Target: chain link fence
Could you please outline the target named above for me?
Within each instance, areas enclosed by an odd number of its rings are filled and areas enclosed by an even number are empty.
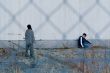
[[[24,36],[24,33],[26,29],[26,25],[29,24],[31,24],[35,33],[36,39],[51,40],[60,40],[75,39],[84,32],[88,34],[90,39],[109,39],[109,35],[110,21],[110,1],[108,0],[68,0],[9,0],[1,0],[0,3],[0,35],[1,33],[0,39],[4,39],[6,40],[13,39],[17,40],[20,39],[22,40]]]

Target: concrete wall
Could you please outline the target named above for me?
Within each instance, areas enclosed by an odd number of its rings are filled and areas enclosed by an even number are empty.
[[[67,40],[63,41],[61,40],[37,40],[34,45],[34,48],[40,48],[38,49],[43,48],[51,48],[49,49],[56,48],[67,48],[65,47],[72,48],[77,48],[77,41],[75,40]],[[23,41],[19,40],[21,41],[17,41],[13,40],[15,41],[12,40],[11,42],[6,40],[0,40],[0,47],[3,48],[10,48],[23,49],[25,48],[25,41],[21,40]],[[90,40],[90,42],[92,42],[94,46],[101,46],[109,48],[110,46],[110,40]]]

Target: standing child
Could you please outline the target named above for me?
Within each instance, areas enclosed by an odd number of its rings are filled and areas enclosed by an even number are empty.
[[[34,58],[34,55],[33,44],[35,40],[34,35],[34,33],[30,24],[28,26],[27,24],[27,29],[25,33],[25,37],[26,45],[26,52],[25,56],[28,57],[26,56],[30,56],[30,58]],[[28,51],[30,51],[30,54],[28,54]]]

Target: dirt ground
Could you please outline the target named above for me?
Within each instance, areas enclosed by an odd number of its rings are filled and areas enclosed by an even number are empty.
[[[110,73],[110,51],[109,49],[101,48],[85,49],[77,49],[79,48],[73,49],[41,49],[34,49],[35,59],[33,59],[29,57],[25,57],[25,50],[23,51],[19,51],[11,49],[6,49],[0,48],[0,73]]]

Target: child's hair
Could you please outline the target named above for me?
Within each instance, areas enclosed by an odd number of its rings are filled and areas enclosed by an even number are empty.
[[[85,36],[87,36],[87,34],[85,33],[82,34]]]
[[[32,30],[30,23],[29,25],[28,23],[27,28]]]

